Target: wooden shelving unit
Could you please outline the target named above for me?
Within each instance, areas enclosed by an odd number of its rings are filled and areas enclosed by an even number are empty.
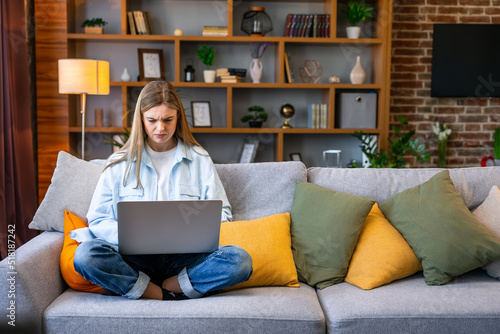
[[[208,90],[224,101],[224,110],[219,110],[221,123],[211,128],[192,128],[193,133],[202,135],[267,134],[274,136],[274,161],[289,160],[284,155],[286,146],[285,137],[291,135],[327,135],[352,134],[355,130],[378,135],[381,146],[385,148],[389,125],[390,53],[392,0],[373,0],[367,2],[375,7],[375,19],[369,23],[371,36],[355,40],[345,38],[341,12],[346,0],[323,0],[307,1],[293,0],[239,1],[227,0],[225,9],[218,0],[218,14],[225,18],[229,33],[228,37],[202,37],[200,28],[199,35],[174,36],[171,28],[154,35],[129,35],[127,29],[127,10],[147,10],[151,3],[145,0],[130,0],[112,1],[104,1],[97,6],[108,6],[113,18],[102,36],[83,34],[79,26],[82,9],[92,12],[89,4],[81,0],[35,0],[35,10],[41,12],[51,5],[60,9],[48,20],[39,20],[37,26],[44,29],[36,38],[41,52],[48,54],[37,58],[38,83],[49,82],[52,88],[41,96],[39,91],[39,148],[40,193],[43,194],[47,186],[52,166],[48,166],[48,161],[54,161],[57,153],[50,145],[57,139],[57,148],[76,152],[77,146],[72,144],[70,138],[76,138],[81,130],[77,116],[73,115],[77,103],[70,97],[59,95],[57,91],[57,77],[46,78],[47,71],[57,69],[57,58],[92,57],[91,51],[87,50],[88,45],[98,45],[99,50],[105,50],[111,55],[108,59],[113,67],[113,62],[120,58],[121,54],[113,54],[113,49],[118,46],[131,49],[151,45],[161,45],[168,49],[172,72],[167,79],[182,90]],[[231,48],[246,48],[251,42],[270,42],[272,47],[269,63],[274,72],[268,81],[258,84],[252,84],[248,74],[246,82],[233,84],[196,82],[192,83],[183,82],[185,60],[187,56],[197,60],[190,52],[202,44]],[[327,129],[311,129],[304,126],[291,129],[268,127],[257,129],[247,128],[237,121],[244,106],[237,99],[254,91],[263,92],[276,90],[280,95],[291,96],[306,91],[317,97],[315,103],[326,103],[328,107]],[[361,85],[351,85],[347,79],[339,84],[324,83],[331,73],[324,73],[322,83],[315,84],[301,83],[297,72],[296,83],[286,83],[284,55],[289,48],[296,50],[305,50],[317,48],[324,58],[330,51],[355,50],[361,49],[368,50],[370,58],[365,60],[369,81]],[[354,91],[369,90],[378,93],[377,124],[376,129],[341,129],[335,127],[335,99],[338,91]],[[283,37],[283,21],[288,13],[330,14],[330,38],[301,38]],[[87,123],[86,131],[91,134],[105,133],[110,134],[123,132],[123,127],[129,126],[126,114],[134,103],[131,91],[139,89],[148,83],[138,81],[122,82],[112,75],[111,89],[121,94],[119,106],[123,115],[121,124],[97,128]],[[274,25],[274,31],[265,37],[255,37],[243,36],[239,29],[242,12],[254,5],[272,8],[270,15]],[[194,21],[203,13],[196,13],[196,7],[215,6],[213,1],[203,0],[193,1],[165,0],[163,6],[173,6],[178,11],[185,7],[184,17],[190,17],[195,10]],[[57,130],[51,129],[50,118],[57,118]],[[161,18],[168,21],[172,13],[167,11]],[[49,108],[50,103],[57,106],[57,112]],[[248,68],[249,62],[241,63],[240,67]],[[280,96],[273,104],[282,103]],[[201,68],[196,76],[201,79]],[[51,44],[56,36],[58,42]],[[152,16],[161,14],[151,12]],[[191,24],[188,18],[186,24]]]

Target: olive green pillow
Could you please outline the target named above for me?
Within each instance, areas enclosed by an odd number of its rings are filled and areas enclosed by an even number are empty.
[[[291,223],[292,250],[299,280],[311,286],[321,289],[343,281],[361,229],[374,203],[371,199],[330,190],[314,184],[298,181],[296,186],[291,214],[292,224]]]
[[[494,260],[500,259],[500,241],[483,225],[478,222],[468,209],[460,195],[456,190],[447,169],[435,175],[428,181],[420,185],[401,192],[382,202],[379,206],[385,216],[407,241],[422,264],[425,280],[428,285],[441,285],[447,283],[457,276],[486,264]]]

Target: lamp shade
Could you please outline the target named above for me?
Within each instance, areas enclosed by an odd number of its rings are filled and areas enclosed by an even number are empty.
[[[78,94],[101,95],[108,95],[110,90],[109,77],[109,62],[107,61],[86,59],[59,59],[58,64],[59,92],[61,94]]]

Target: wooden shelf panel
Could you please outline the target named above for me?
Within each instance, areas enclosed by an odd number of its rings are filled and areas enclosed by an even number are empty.
[[[289,37],[257,37],[237,36],[217,37],[195,36],[154,35],[140,35],[118,34],[105,34],[99,35],[95,34],[73,33],[67,33],[67,40],[95,40],[118,41],[118,42],[129,41],[135,42],[140,41],[168,41],[173,42],[177,41],[186,42],[207,42],[207,41],[232,43],[236,42],[249,43],[253,42],[290,43],[325,44],[363,44],[372,45],[382,44],[382,39],[378,38],[349,39],[347,38],[311,38]]]
[[[286,83],[266,83],[254,84],[250,82],[240,83],[222,83],[218,82],[214,83],[194,82],[195,83],[187,82],[171,82],[176,87],[210,88],[224,88],[228,87],[241,88],[254,88],[258,89],[262,88],[289,89],[328,89],[332,88],[343,89],[380,89],[383,87],[379,84],[360,84],[356,85],[347,83],[333,84],[319,84],[297,83],[290,84]],[[147,82],[136,82],[138,81],[123,82],[117,81],[119,82],[110,82],[110,86],[123,87],[142,87],[149,83]]]
[[[376,134],[380,133],[380,129],[323,129],[301,128],[282,129],[280,128],[191,128],[191,132],[196,133],[220,133],[235,134],[239,133],[254,134],[263,133],[280,134],[278,133],[287,134],[350,134],[355,132],[353,131],[361,131],[367,134]],[[121,127],[86,127],[85,131],[89,133],[124,133],[124,129]],[[68,128],[70,133],[81,133],[81,126],[72,126]]]

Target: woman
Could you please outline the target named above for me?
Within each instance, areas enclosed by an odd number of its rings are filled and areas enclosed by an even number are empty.
[[[118,253],[117,219],[117,202],[121,200],[219,199],[223,201],[221,221],[232,219],[231,207],[212,161],[207,153],[197,142],[191,134],[180,98],[170,82],[154,81],[145,86],[141,92],[136,105],[130,138],[120,151],[110,157],[109,162],[99,180],[87,216],[89,228],[74,230],[70,236],[81,243],[76,249],[74,261],[75,270],[87,280],[107,289],[107,293],[122,295],[129,298],[174,299],[196,298],[208,293],[248,280],[252,272],[252,260],[246,251],[234,246],[224,246],[210,254],[131,255],[122,255]]]

